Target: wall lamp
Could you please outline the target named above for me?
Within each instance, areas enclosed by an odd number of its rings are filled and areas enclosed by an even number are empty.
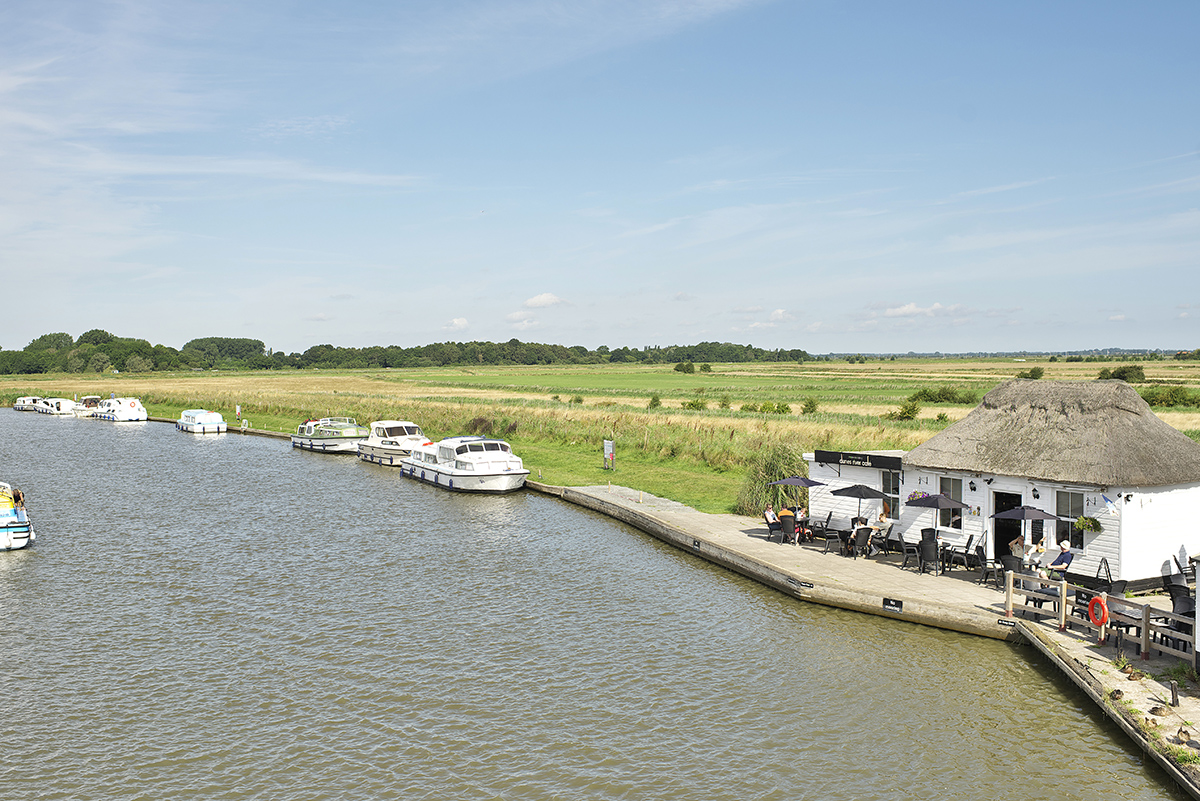
[[[994,482],[994,478],[988,478],[984,480],[986,484],[990,485]]]
[[[1040,494],[1037,488],[1033,488],[1032,491],[1032,496],[1035,500],[1040,498]]]
[[[971,492],[975,492],[977,489],[977,487],[974,481],[970,481],[968,486]]]
[[[1127,503],[1132,501],[1132,494],[1128,494],[1125,496],[1125,500]]]

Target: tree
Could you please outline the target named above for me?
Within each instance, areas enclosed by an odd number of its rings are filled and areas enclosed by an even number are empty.
[[[1129,365],[1124,365],[1114,368],[1111,373],[1111,378],[1118,379],[1130,383],[1141,383],[1146,381],[1145,377],[1144,368],[1138,364],[1133,364]]]
[[[23,349],[28,352],[50,350],[54,351],[71,348],[74,344],[74,341],[70,334],[60,332],[44,334],[31,342]]]
[[[86,332],[80,336],[77,342],[78,345],[90,344],[95,345],[105,345],[117,338],[114,335],[101,329],[93,329]]]
[[[86,368],[88,372],[100,373],[105,371],[111,367],[111,361],[106,353],[98,352],[91,357]]]

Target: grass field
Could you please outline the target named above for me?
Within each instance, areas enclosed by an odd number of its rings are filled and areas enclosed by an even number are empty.
[[[885,419],[918,389],[949,386],[981,396],[1000,382],[1036,365],[1045,369],[1045,379],[1090,379],[1107,364],[1085,363],[899,359],[864,363],[714,364],[711,373],[680,374],[670,365],[529,366],[282,372],[227,372],[0,376],[0,396],[9,406],[17,396],[127,395],[140,397],[153,416],[174,418],[182,409],[200,407],[219,411],[232,421],[236,404],[255,428],[288,432],[306,418],[345,414],[364,422],[379,419],[410,419],[435,438],[464,433],[489,433],[507,438],[535,475],[550,483],[567,485],[620,483],[712,512],[733,512],[739,491],[760,455],[782,446],[800,453],[817,448],[836,450],[910,449],[969,412],[973,405],[924,404],[916,420]],[[1146,362],[1146,378],[1200,388],[1200,365],[1189,362]],[[1200,440],[1200,412],[1194,409],[1156,410],[1170,424]],[[740,411],[742,405],[786,402],[792,410],[784,415]],[[616,441],[617,471],[602,470],[602,441]],[[817,401],[816,413],[800,413],[807,398]],[[707,402],[703,411],[682,408],[696,399]],[[658,394],[662,407],[647,409],[651,396]]]

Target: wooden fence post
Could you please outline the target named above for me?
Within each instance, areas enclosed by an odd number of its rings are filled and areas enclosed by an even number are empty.
[[[1067,627],[1067,593],[1068,583],[1064,577],[1060,582],[1059,587],[1058,621],[1059,625],[1059,631],[1065,631]]]
[[[1141,640],[1140,644],[1141,650],[1141,655],[1143,660],[1150,660],[1150,606],[1147,604],[1142,607],[1141,636]]]
[[[1013,617],[1013,571],[1005,571],[1005,617],[1009,618]]]

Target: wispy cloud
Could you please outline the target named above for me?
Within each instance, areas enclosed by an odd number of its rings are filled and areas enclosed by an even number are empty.
[[[451,320],[443,326],[443,330],[454,332],[466,330],[469,326],[468,320],[466,318],[458,317]]]
[[[538,295],[528,299],[522,304],[524,308],[545,308],[566,303],[566,301],[549,292]]]
[[[306,116],[266,121],[252,128],[252,133],[265,139],[281,139],[295,137],[306,138],[325,137],[349,125],[349,120],[343,116],[322,115],[324,116]]]

